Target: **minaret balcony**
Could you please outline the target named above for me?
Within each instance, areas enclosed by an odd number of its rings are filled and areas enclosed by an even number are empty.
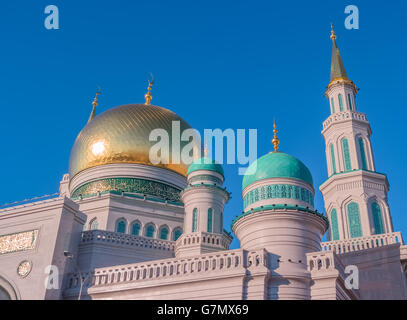
[[[329,128],[332,123],[337,123],[352,120],[360,121],[365,123],[369,123],[365,114],[364,113],[348,110],[349,111],[338,112],[333,114],[329,117],[323,122],[323,131],[324,131]]]

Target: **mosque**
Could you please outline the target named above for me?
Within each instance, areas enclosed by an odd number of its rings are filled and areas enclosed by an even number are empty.
[[[348,77],[336,43],[336,34],[331,30],[332,54],[330,80],[325,92],[330,106],[330,114],[321,127],[325,142],[328,178],[319,188],[323,196],[326,215],[313,208],[315,191],[311,172],[299,159],[278,150],[279,140],[274,126],[274,151],[263,155],[250,165],[242,183],[243,212],[232,221],[233,235],[224,230],[223,211],[231,195],[224,186],[225,177],[222,165],[205,155],[189,165],[184,163],[152,164],[149,157],[150,148],[149,133],[156,128],[171,129],[172,121],[179,121],[182,129],[190,128],[187,122],[171,111],[151,104],[151,84],[148,90],[145,103],[118,106],[96,116],[97,96],[88,122],[77,137],[70,156],[69,171],[61,180],[58,194],[51,197],[4,207],[0,211],[0,299],[232,299],[236,300],[319,299],[357,300],[362,299],[407,299],[407,250],[400,232],[394,231],[387,196],[389,185],[386,175],[376,171],[370,136],[372,132],[366,114],[358,111],[355,99],[358,89]],[[229,250],[234,235],[239,239],[241,248]],[[328,241],[320,241],[326,232]]]

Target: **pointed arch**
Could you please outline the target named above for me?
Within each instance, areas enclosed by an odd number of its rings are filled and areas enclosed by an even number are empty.
[[[361,163],[360,165],[361,169],[366,170],[367,170],[367,165],[366,152],[364,140],[361,136],[358,136],[357,139],[357,145],[358,143],[360,157]]]
[[[160,227],[159,232],[159,239],[166,240],[168,240],[169,234],[169,229],[167,225],[164,225]]]
[[[140,235],[141,225],[141,221],[140,223],[137,219],[136,221],[133,221],[131,225],[131,234],[134,235],[138,236]]]
[[[334,99],[335,98],[331,97],[331,103],[330,101],[331,107],[331,112],[332,114],[336,112],[335,111]]]
[[[197,231],[198,215],[198,209],[196,208],[193,209],[192,222],[192,232],[196,232]]]
[[[335,157],[334,146],[331,142],[330,147],[331,158],[332,170],[333,174],[337,173],[336,172],[336,164]]]
[[[352,94],[348,93],[348,108],[349,110],[353,110],[352,100],[351,95]]]
[[[127,221],[123,218],[121,218],[116,221],[115,231],[119,233],[126,233],[127,225]]]
[[[349,202],[351,203],[347,204],[346,209],[348,220],[349,233],[351,238],[362,237],[362,230],[360,216],[359,205],[355,202]]]
[[[95,230],[99,228],[99,224],[97,219],[96,217],[92,219],[89,223],[89,230]]]
[[[343,97],[341,93],[338,94],[339,108],[341,112],[344,111],[343,102]]]
[[[155,233],[156,229],[155,225],[152,223],[148,223],[145,227],[144,232],[144,236],[148,237],[153,238],[155,237]]]
[[[176,241],[182,234],[182,228],[180,227],[176,227],[173,231],[173,238],[172,236],[173,241]]]
[[[373,222],[373,223],[375,234],[381,234],[385,233],[383,221],[382,211],[380,205],[375,201],[374,200],[371,204],[371,211]]]
[[[213,232],[213,209],[211,208],[208,209],[207,226],[207,232]]]
[[[339,240],[339,233],[338,222],[337,211],[335,208],[331,210],[330,219],[331,217],[331,239],[332,241]]]
[[[342,146],[343,156],[344,161],[344,165],[345,171],[351,171],[352,169],[350,154],[348,139],[346,138],[342,138],[341,142]]]
[[[0,276],[0,301],[1,299],[8,300],[20,300],[21,298],[20,293],[16,285],[1,275]]]

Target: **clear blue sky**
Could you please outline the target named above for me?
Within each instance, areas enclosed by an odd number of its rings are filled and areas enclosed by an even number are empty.
[[[395,227],[407,236],[407,218],[405,214],[406,171],[407,155],[404,130],[406,121],[406,65],[407,2],[394,0],[389,3],[366,1],[271,1],[241,0],[169,1],[1,1],[0,99],[1,171],[0,204],[55,192],[61,177],[68,169],[69,154],[75,138],[88,119],[95,90],[99,84],[102,88],[98,113],[122,104],[142,102],[149,71],[155,75],[156,83],[153,92],[153,103],[171,109],[200,131],[206,128],[257,128],[259,136],[258,142],[259,156],[271,150],[272,120],[277,117],[282,150],[299,158],[309,167],[313,175],[317,192],[316,205],[319,211],[323,210],[322,197],[317,187],[327,178],[324,145],[321,133],[322,123],[329,114],[329,106],[323,94],[329,79],[331,44],[329,37],[331,20],[336,25],[337,41],[349,76],[361,89],[357,98],[358,110],[367,113],[373,132],[372,138],[377,170],[386,173],[390,182],[389,201]],[[231,219],[242,211],[241,180],[234,165],[225,166],[226,186],[234,194],[225,211],[225,227],[229,229]],[[45,30],[44,25],[44,7],[50,4],[58,5],[60,12],[60,30]],[[349,4],[357,5],[360,12],[360,30],[346,30],[344,26],[344,7]]]

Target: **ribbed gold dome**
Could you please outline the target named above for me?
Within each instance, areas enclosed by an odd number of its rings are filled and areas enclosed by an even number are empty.
[[[188,165],[181,162],[180,164],[172,164],[171,146],[172,144],[172,121],[179,121],[181,133],[186,129],[191,128],[189,124],[176,114],[166,109],[152,105],[138,104],[130,104],[113,108],[97,116],[86,125],[79,134],[75,142],[71,153],[69,167],[70,178],[72,178],[79,172],[88,168],[105,164],[132,163],[150,165],[169,169],[186,176]],[[149,155],[150,148],[158,142],[148,140],[151,131],[160,128],[165,129],[169,133],[170,151],[170,163],[154,165],[150,162]],[[188,142],[180,141],[181,150]]]

